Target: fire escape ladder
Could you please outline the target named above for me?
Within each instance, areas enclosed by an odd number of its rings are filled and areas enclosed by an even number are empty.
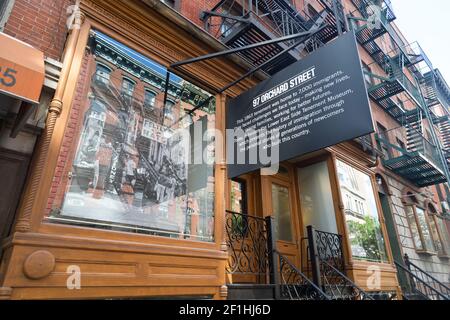
[[[422,152],[423,154],[423,149],[424,147],[422,141],[423,133],[422,114],[422,113],[419,109],[418,115],[418,119],[415,121],[406,123],[405,126],[407,133],[407,150],[410,152]]]
[[[342,5],[339,0],[321,0],[323,10],[311,17],[304,12],[300,12],[291,4],[284,0],[251,0],[247,1],[221,0],[211,11],[202,11],[201,18],[205,23],[205,28],[226,45],[231,48],[239,48],[262,42],[318,29],[302,49],[295,48],[284,52],[287,49],[296,43],[297,39],[274,43],[238,53],[243,58],[255,66],[261,65],[274,57],[278,57],[269,64],[262,69],[269,74],[273,74],[302,58],[302,50],[310,51],[335,38],[340,32],[345,30],[345,22]],[[334,12],[338,12],[340,18],[336,19]],[[338,20],[341,24],[337,25]]]

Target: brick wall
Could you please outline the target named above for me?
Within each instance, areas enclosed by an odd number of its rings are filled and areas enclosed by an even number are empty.
[[[44,52],[46,56],[60,61],[63,50],[67,31],[66,23],[68,15],[66,14],[68,6],[75,2],[73,0],[14,0],[14,5],[10,16],[5,26],[4,32],[14,37],[27,43]]]

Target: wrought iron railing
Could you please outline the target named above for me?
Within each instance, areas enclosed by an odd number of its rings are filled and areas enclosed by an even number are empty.
[[[312,237],[314,237],[316,254],[317,254],[319,259],[328,263],[336,268],[342,272],[345,270],[345,263],[342,242],[342,236],[337,234],[317,230],[313,230],[312,227],[307,227],[312,230]]]
[[[438,168],[443,168],[439,156],[439,151],[437,147],[422,135],[424,134],[422,133],[410,125],[408,125],[388,130],[382,134],[376,134],[376,140],[380,143],[381,147],[387,151],[383,160],[387,161],[399,158],[405,156],[413,156],[417,153],[421,154]],[[404,144],[400,144],[401,141]]]
[[[330,298],[317,286],[285,257],[277,252],[279,258],[280,280],[280,296],[282,299],[297,300],[330,300]]]
[[[403,288],[405,294],[406,292],[405,298],[408,298],[408,294],[415,294],[424,299],[431,300],[450,300],[450,288],[428,273],[410,261],[408,256],[405,254],[404,260],[406,267],[402,263],[395,262],[398,271],[406,274],[409,281],[408,288]]]
[[[358,286],[342,272],[340,271],[331,264],[324,260],[320,260],[320,266],[321,276],[323,291],[333,300],[373,300],[370,294],[369,294],[363,290]]]
[[[370,295],[363,290],[345,275],[345,263],[342,242],[342,236],[337,234],[315,230],[312,226],[307,226],[309,259],[308,264],[311,264],[311,272],[314,284],[320,288],[331,300],[373,300]]]
[[[229,258],[226,272],[230,274],[237,274],[255,276],[259,283],[266,283],[270,272],[269,263],[268,230],[267,221],[263,218],[248,215],[230,211],[226,211],[226,224],[227,243],[229,250]]]
[[[259,23],[263,25],[274,34],[278,36],[286,36],[305,31],[306,29],[304,25],[305,20],[300,16],[296,14],[295,10],[290,5],[283,1],[275,0],[258,0],[249,2],[240,0],[221,0],[209,11],[205,11],[202,18],[205,23],[205,28],[216,37],[223,40],[229,36],[234,30],[240,26],[246,25],[249,21],[250,17],[257,19]]]

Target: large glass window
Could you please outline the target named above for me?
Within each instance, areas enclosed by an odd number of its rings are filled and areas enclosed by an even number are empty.
[[[83,96],[77,97],[72,107],[69,127],[65,134],[58,170],[53,183],[49,206],[48,219],[53,222],[74,224],[112,230],[123,230],[169,237],[205,241],[214,241],[214,164],[214,139],[208,139],[207,131],[215,128],[214,101],[208,106],[189,115],[178,110],[191,110],[203,101],[209,98],[210,94],[172,74],[168,94],[172,105],[165,112],[172,120],[169,125],[162,113],[163,103],[158,97],[163,97],[166,68],[143,56],[111,38],[95,31],[91,35],[89,61],[84,65],[97,64],[96,73],[86,79],[87,83],[79,83],[85,88]],[[123,94],[133,95],[136,99],[125,99]],[[147,109],[146,105],[152,105],[157,112]],[[154,93],[144,89],[151,85]],[[111,70],[104,65],[115,65]],[[139,79],[136,83],[128,78]],[[107,63],[120,60],[120,63]]]
[[[385,242],[383,236],[372,183],[370,176],[360,171],[341,161],[337,161],[338,174],[341,192],[343,199],[348,199],[351,201],[344,201],[345,207],[345,215],[353,257],[357,259],[376,262],[386,262],[387,258]]]
[[[306,233],[306,227],[312,225],[318,230],[333,233],[338,233],[335,214],[327,162],[324,161],[319,163],[298,169],[298,177],[301,209],[304,228]],[[348,195],[345,199],[346,199],[347,206],[351,206],[350,199]]]

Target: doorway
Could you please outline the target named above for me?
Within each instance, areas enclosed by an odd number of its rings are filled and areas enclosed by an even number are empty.
[[[277,175],[269,176],[261,176],[262,190],[262,209],[264,217],[273,216],[273,219],[277,249],[280,253],[296,266],[300,268],[300,248],[301,236],[298,213],[298,198],[295,192],[295,174],[293,166],[287,164],[280,167],[280,171]]]
[[[0,148],[0,177],[2,177],[2,187],[0,190],[0,243],[9,236],[12,226],[14,222],[15,214],[26,177],[29,161],[29,157],[20,153]],[[2,256],[2,248],[0,245],[0,260]]]

